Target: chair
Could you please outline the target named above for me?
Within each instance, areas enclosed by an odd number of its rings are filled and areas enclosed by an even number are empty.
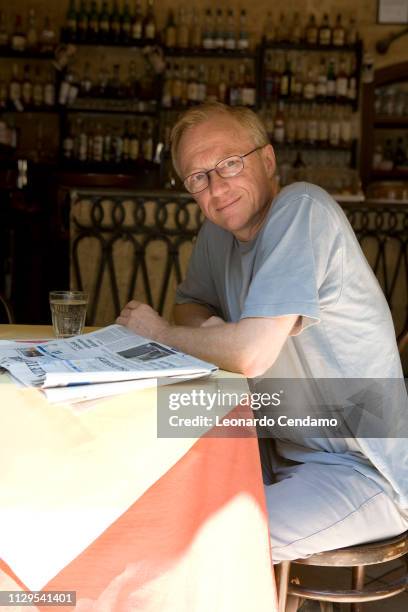
[[[13,310],[10,303],[9,302],[5,296],[0,293],[0,323],[4,322],[9,324],[14,323],[14,317]]]
[[[305,559],[283,562],[279,565],[278,584],[279,612],[285,612],[288,594],[321,602],[334,602],[351,603],[351,612],[363,612],[362,602],[382,600],[396,595],[404,591],[408,586],[408,568],[406,564],[404,575],[399,579],[380,588],[370,589],[364,586],[366,566],[385,563],[402,557],[408,553],[408,531],[400,535],[384,540],[315,554]],[[324,567],[352,567],[352,590],[319,589],[303,586],[290,582],[290,572],[292,564],[299,565],[308,565]],[[330,603],[322,606],[323,610],[328,611],[333,609]]]

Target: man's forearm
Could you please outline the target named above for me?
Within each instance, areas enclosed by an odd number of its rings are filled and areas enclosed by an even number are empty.
[[[173,315],[174,321],[176,325],[195,327],[199,327],[215,313],[210,308],[200,304],[192,303],[187,303],[185,304],[177,304],[174,306]]]

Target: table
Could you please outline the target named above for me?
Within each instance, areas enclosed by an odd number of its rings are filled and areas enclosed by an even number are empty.
[[[1,464],[0,519],[0,590],[76,590],[78,612],[232,612],[272,612],[276,609],[276,595],[270,556],[267,520],[256,438],[243,438],[157,439],[155,390],[135,391],[119,397],[101,400],[89,410],[80,412],[63,406],[49,405],[38,390],[18,388],[11,384],[0,384],[0,458]],[[50,328],[0,325],[0,338],[50,337]],[[21,607],[22,611],[74,609],[40,606],[36,608]]]

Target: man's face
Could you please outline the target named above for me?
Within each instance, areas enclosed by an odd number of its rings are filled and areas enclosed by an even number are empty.
[[[267,145],[244,158],[244,168],[239,175],[228,178],[222,178],[214,171],[209,174],[209,186],[194,196],[204,215],[214,223],[233,233],[237,239],[245,241],[253,239],[260,227],[274,195],[274,190],[272,178],[275,170],[275,157],[271,145]],[[183,179],[195,172],[212,169],[220,160],[233,155],[244,155],[255,148],[256,144],[247,129],[233,118],[220,116],[186,130],[180,141],[178,152],[178,165]]]

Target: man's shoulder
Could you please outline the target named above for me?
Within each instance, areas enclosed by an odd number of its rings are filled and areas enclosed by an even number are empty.
[[[285,205],[286,206],[295,204],[297,202],[303,201],[306,205],[330,207],[338,207],[337,203],[327,191],[317,185],[306,182],[296,182],[282,188],[275,199],[275,204]]]

